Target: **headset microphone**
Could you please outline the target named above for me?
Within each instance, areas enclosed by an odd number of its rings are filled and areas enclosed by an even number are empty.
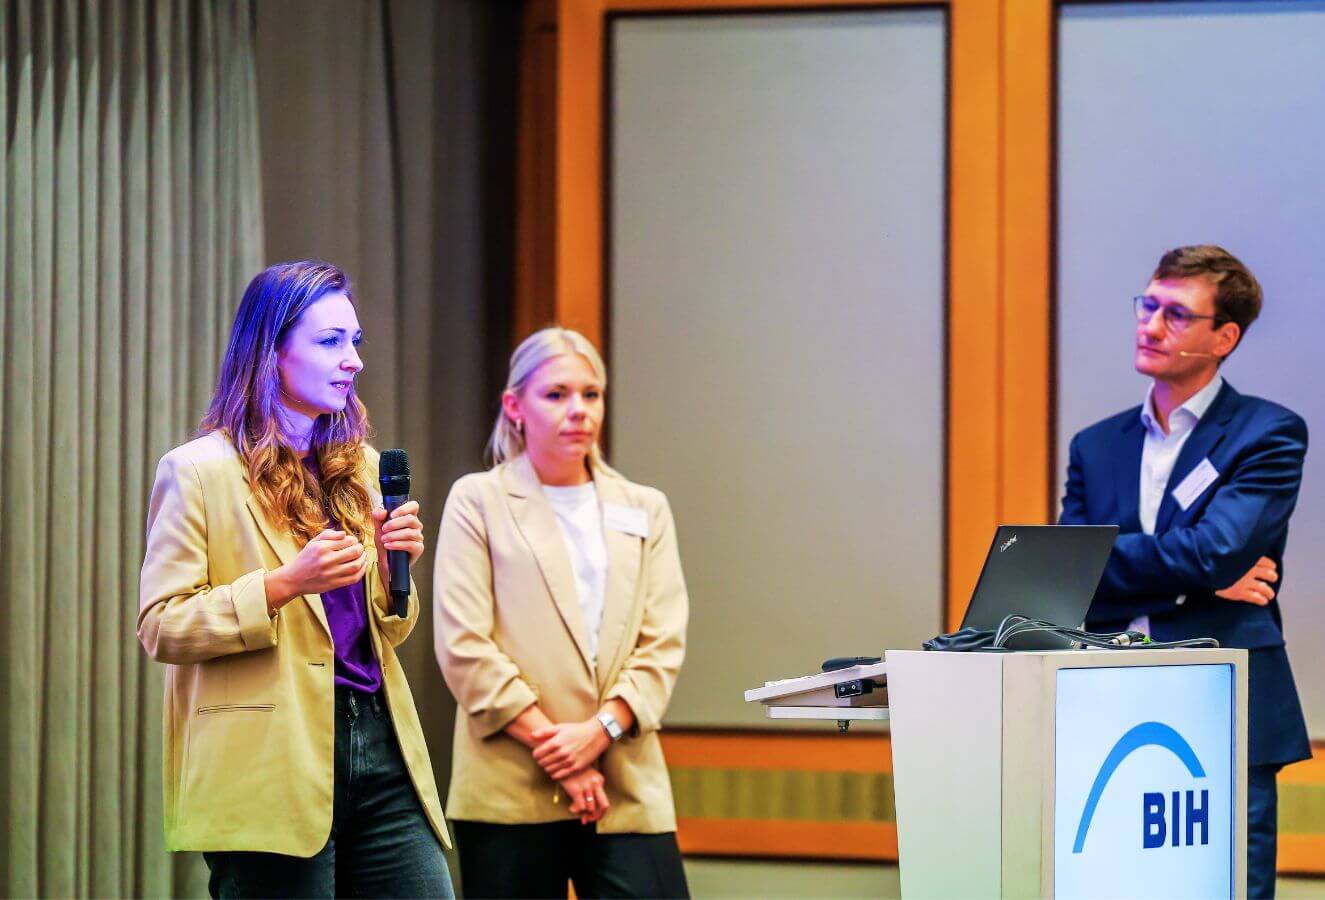
[[[1217,358],[1217,354],[1201,352],[1178,351],[1178,355],[1184,357],[1194,357]]]

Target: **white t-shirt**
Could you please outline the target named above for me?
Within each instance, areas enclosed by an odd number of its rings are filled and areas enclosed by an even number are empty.
[[[607,555],[602,516],[594,482],[566,487],[542,485],[542,489],[554,511],[567,548],[576,583],[578,596],[589,643],[590,661],[595,664],[604,605],[607,565]]]

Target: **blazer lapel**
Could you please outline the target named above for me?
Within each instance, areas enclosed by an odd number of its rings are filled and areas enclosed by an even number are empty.
[[[599,635],[596,675],[600,689],[606,687],[605,680],[611,673],[620,650],[620,643],[633,610],[640,574],[643,538],[619,530],[609,529],[605,525],[604,530],[608,561],[604,606]],[[608,475],[594,478],[601,504],[632,505],[619,480]]]
[[[283,565],[288,565],[297,555],[298,551],[290,534],[284,530],[274,527],[267,519],[255,497],[250,494],[246,503],[260,531]],[[316,618],[325,630],[330,639],[332,636],[320,594],[303,594],[303,599],[311,608]]]
[[[1133,533],[1142,531],[1139,514],[1140,471],[1145,432],[1138,413],[1136,417],[1129,419],[1122,428],[1118,451],[1114,458],[1114,473],[1119,513],[1119,525],[1121,533]]]
[[[1205,414],[1198,422],[1190,436],[1184,444],[1175,463],[1161,500],[1156,522],[1156,534],[1163,533],[1171,524],[1179,508],[1173,492],[1201,461],[1211,454],[1226,435],[1226,427],[1236,409],[1238,393],[1226,382]]]
[[[587,671],[592,675],[587,632],[578,599],[577,589],[564,539],[552,508],[542,491],[535,471],[525,455],[521,455],[508,464],[503,479],[507,489],[507,501],[517,526],[534,556],[553,601],[577,648]]]

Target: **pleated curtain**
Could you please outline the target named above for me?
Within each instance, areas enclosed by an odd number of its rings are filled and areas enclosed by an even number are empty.
[[[239,293],[262,263],[263,230],[251,3],[245,0],[0,0],[0,122],[5,127],[0,195],[0,617],[5,641],[0,666],[4,718],[0,730],[0,892],[8,896],[204,896],[206,872],[196,854],[172,856],[163,850],[161,733],[162,667],[145,658],[134,636],[146,503],[156,459],[192,433],[211,390]]]

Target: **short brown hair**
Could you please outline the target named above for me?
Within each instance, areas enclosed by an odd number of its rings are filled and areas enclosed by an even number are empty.
[[[1256,278],[1244,264],[1225,249],[1215,245],[1192,245],[1171,249],[1162,256],[1150,280],[1178,278],[1203,277],[1215,286],[1214,307],[1216,328],[1228,321],[1239,325],[1241,335],[1245,335],[1253,321],[1260,315],[1263,299],[1262,289]]]

